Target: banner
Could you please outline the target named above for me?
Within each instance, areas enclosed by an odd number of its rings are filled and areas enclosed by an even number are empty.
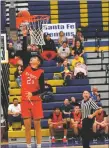
[[[76,36],[76,23],[61,23],[57,24],[42,24],[42,27],[43,33],[48,34],[50,34],[52,39],[57,40],[59,37],[59,32],[62,31],[66,34],[65,35],[68,39],[72,39],[75,34]]]

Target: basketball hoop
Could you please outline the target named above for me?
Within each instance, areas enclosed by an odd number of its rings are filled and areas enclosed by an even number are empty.
[[[51,18],[47,15],[33,15],[29,16],[25,16],[27,17],[21,16],[16,18],[16,28],[21,29],[23,25],[27,26],[28,29],[30,33],[31,40],[31,44],[41,45],[45,45],[45,43],[43,35],[43,31],[42,24],[47,24],[49,22],[49,18]]]

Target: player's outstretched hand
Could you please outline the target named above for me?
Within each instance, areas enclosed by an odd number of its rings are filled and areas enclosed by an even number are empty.
[[[30,98],[31,100],[32,94],[31,92],[27,92],[26,95],[26,96],[29,100]]]

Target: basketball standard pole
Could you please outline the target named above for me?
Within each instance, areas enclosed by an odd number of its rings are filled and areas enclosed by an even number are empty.
[[[16,41],[17,40],[17,36],[16,25],[16,13],[15,4],[14,6],[15,1],[14,0],[10,0],[9,14],[10,26],[10,36],[12,39],[12,40]]]
[[[10,30],[16,30],[16,13],[14,3],[14,1],[12,0],[10,2],[9,12],[10,24]]]

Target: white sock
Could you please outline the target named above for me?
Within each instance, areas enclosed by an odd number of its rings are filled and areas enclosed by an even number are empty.
[[[32,148],[31,144],[27,144],[27,148]]]
[[[52,140],[53,139],[56,137],[52,136]]]
[[[66,138],[66,136],[63,137]]]
[[[37,144],[37,148],[41,148],[41,144]]]

